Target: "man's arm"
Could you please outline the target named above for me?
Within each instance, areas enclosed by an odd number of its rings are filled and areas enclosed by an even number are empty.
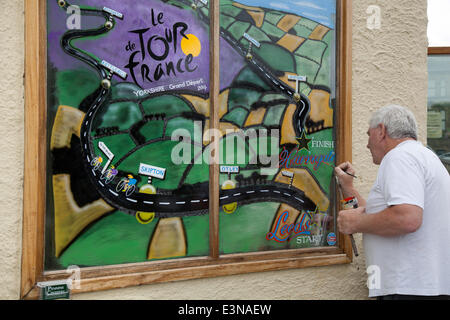
[[[356,209],[340,211],[337,219],[339,229],[343,234],[364,233],[373,234],[386,237],[403,235],[417,231],[420,227],[422,223],[423,209],[414,205],[402,204],[389,207],[379,213],[369,214],[365,213],[365,208],[363,207]]]

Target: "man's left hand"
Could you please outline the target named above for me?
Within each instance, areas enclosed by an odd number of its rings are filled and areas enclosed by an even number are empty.
[[[337,220],[339,231],[344,234],[351,234],[359,232],[358,228],[360,220],[365,213],[365,207],[358,207],[360,208],[353,209],[343,210],[339,212]]]

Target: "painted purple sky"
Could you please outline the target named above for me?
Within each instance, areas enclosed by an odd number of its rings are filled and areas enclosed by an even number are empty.
[[[133,82],[129,70],[124,67],[128,64],[131,51],[127,51],[126,47],[129,41],[135,44],[134,52],[141,49],[138,35],[129,31],[140,29],[151,28],[143,35],[145,47],[149,38],[154,35],[165,37],[166,29],[171,30],[176,22],[182,22],[188,25],[187,34],[194,34],[201,42],[201,54],[193,59],[190,67],[198,67],[193,73],[186,72],[173,76],[163,76],[159,81],[143,82],[140,74],[142,62],[147,64],[150,70],[149,77],[153,80],[153,73],[159,61],[152,60],[147,51],[143,62],[140,53],[136,55],[135,59],[140,65],[135,68],[136,78],[143,89],[149,89],[158,86],[203,78],[205,82],[209,82],[209,27],[205,25],[189,10],[184,10],[157,0],[135,0],[131,1],[113,0],[73,0],[71,5],[86,5],[99,8],[108,7],[125,15],[123,20],[116,19],[116,25],[109,33],[98,38],[77,40],[73,42],[77,47],[90,53],[101,59],[105,60],[128,73],[127,82]],[[48,53],[50,62],[59,70],[83,68],[91,68],[84,63],[64,53],[61,48],[60,41],[61,37],[67,30],[66,22],[70,15],[60,8],[54,0],[48,0]],[[235,62],[232,68],[222,68],[221,87],[227,87],[236,74],[243,66],[240,58],[225,41],[221,41],[221,56],[226,60]],[[181,38],[178,34],[176,54],[174,50],[173,43],[169,43],[169,55],[162,63],[163,68],[166,62],[173,61],[175,66],[179,58],[186,58],[180,47]],[[105,23],[103,18],[92,16],[81,16],[81,29],[95,28]],[[160,55],[165,51],[162,41],[152,41],[152,48],[155,54]],[[153,27],[152,20],[152,8],[157,21],[158,14],[162,13],[162,24]],[[120,81],[120,77],[114,77],[115,81]],[[184,61],[182,65],[184,70]]]

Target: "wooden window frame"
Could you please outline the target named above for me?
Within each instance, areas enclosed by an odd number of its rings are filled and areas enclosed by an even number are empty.
[[[428,47],[428,55],[443,55],[450,54],[450,47]]]
[[[219,182],[218,165],[210,165],[210,253],[208,257],[182,258],[173,260],[81,268],[81,289],[73,289],[73,293],[89,292],[156,283],[258,272],[352,263],[353,252],[349,236],[338,233],[338,246],[248,253],[219,255]],[[36,282],[64,279],[69,277],[65,270],[44,272],[44,248],[46,161],[46,65],[46,0],[41,0],[25,1],[25,146],[22,267],[21,274],[21,299],[36,299],[40,295]],[[352,0],[339,0],[337,9],[338,15],[337,27],[339,39],[337,50],[338,54],[337,77],[337,94],[338,108],[336,113],[337,143],[337,162],[351,161],[352,149],[352,110],[351,106],[352,80]],[[210,66],[211,126],[218,127],[219,118],[217,109],[219,92],[219,1],[210,1],[211,18],[210,35]]]

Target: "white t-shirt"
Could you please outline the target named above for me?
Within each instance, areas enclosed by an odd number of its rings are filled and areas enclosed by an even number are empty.
[[[377,213],[392,205],[407,204],[415,205],[423,208],[423,219],[422,224],[416,232],[400,236],[390,237],[383,237],[371,234],[364,234],[364,244],[368,274],[369,297],[393,294],[420,295],[450,295],[450,178],[449,174],[437,156],[418,141],[409,140],[402,143],[386,154],[380,165],[377,178],[366,201],[366,212],[370,214]]]

